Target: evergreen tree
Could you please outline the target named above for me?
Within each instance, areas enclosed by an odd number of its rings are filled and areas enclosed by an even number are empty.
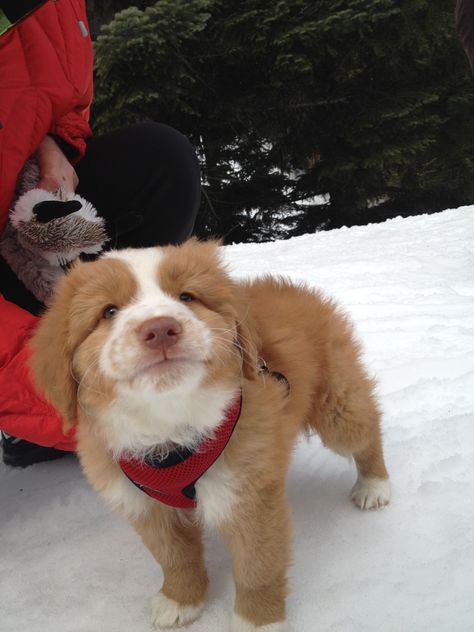
[[[86,0],[86,4],[90,28],[91,29],[92,37],[95,38],[98,34],[102,25],[106,24],[112,20],[115,14],[123,10],[133,4],[128,0]],[[156,0],[134,0],[133,5],[139,8],[144,8],[155,3]]]
[[[130,8],[117,14],[97,40],[96,125],[102,131],[146,118],[167,122],[187,134],[197,147],[202,161],[205,192],[200,231],[224,235],[228,241],[266,239],[332,227],[377,221],[398,213],[409,214],[436,210],[473,201],[474,84],[454,30],[451,7],[441,0],[280,0],[272,4],[261,0],[161,0],[146,8]]]

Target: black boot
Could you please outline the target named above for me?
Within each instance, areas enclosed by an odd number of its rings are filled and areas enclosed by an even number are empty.
[[[7,465],[13,467],[27,467],[32,464],[44,461],[54,460],[62,457],[66,455],[67,451],[60,450],[50,447],[41,446],[21,439],[16,438],[2,431],[1,434],[0,444],[3,450],[3,462]]]

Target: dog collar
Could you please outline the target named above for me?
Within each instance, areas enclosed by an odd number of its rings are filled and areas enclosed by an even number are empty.
[[[230,439],[239,418],[242,406],[242,393],[240,392],[227,410],[223,420],[215,431],[212,437],[204,439],[195,450],[178,449],[170,453],[166,458],[161,460],[153,457],[147,457],[143,460],[131,458],[120,458],[118,463],[124,473],[138,488],[151,497],[167,505],[177,508],[196,508],[196,494],[195,485],[198,480],[214,463],[222,453]]]

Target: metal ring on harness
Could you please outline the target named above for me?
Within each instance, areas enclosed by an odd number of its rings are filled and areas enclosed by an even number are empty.
[[[263,374],[267,374],[286,386],[286,396],[288,396],[290,391],[290,384],[286,376],[282,373],[278,371],[270,371],[266,362],[263,358],[259,358],[260,366],[259,373]]]

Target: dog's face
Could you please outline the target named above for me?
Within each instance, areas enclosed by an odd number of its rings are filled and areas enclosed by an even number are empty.
[[[212,242],[202,243],[192,240],[181,246],[117,251],[112,251],[96,262],[78,263],[59,285],[51,305],[41,320],[32,341],[33,349],[32,365],[36,383],[62,415],[68,427],[76,421],[77,407],[97,411],[109,407],[117,398],[130,397],[137,401],[155,395],[173,393],[176,398],[207,385],[219,383],[235,383],[243,370],[247,378],[255,377],[257,362],[246,306],[240,295],[241,290],[227,275],[219,260],[217,245]]]

